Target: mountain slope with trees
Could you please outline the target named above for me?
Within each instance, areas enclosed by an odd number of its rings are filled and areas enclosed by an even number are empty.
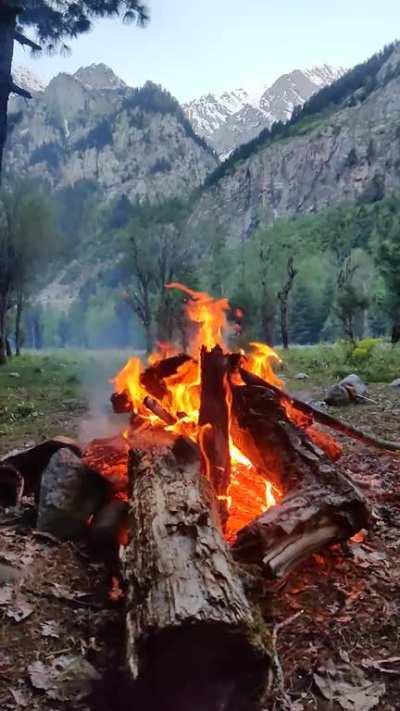
[[[205,138],[220,156],[227,156],[236,148],[254,138],[265,128],[269,128],[276,121],[286,122],[290,119],[295,108],[304,104],[309,98],[323,87],[330,84],[345,73],[345,69],[324,65],[306,70],[297,69],[281,76],[270,86],[253,90],[239,89],[232,91],[227,91],[220,95],[212,94],[205,95],[186,104],[184,108],[197,133]]]
[[[247,239],[259,224],[270,223],[278,218],[319,211],[331,205],[348,200],[370,202],[391,194],[400,187],[400,141],[398,128],[400,111],[400,49],[398,44],[394,44],[352,70],[331,85],[312,97],[292,118],[287,124],[278,123],[263,132],[254,140],[238,149],[207,178],[205,188],[193,212],[192,226],[215,222],[226,232],[232,245]]]
[[[147,8],[137,0],[81,0],[74,2],[67,0],[55,3],[50,0],[7,0],[0,5],[0,178],[2,167],[3,152],[7,136],[7,113],[10,94],[15,94],[28,98],[32,97],[29,92],[15,84],[12,75],[12,64],[15,41],[31,48],[35,53],[44,49],[51,51],[67,48],[65,42],[89,31],[94,21],[104,17],[119,16],[126,21],[133,21],[143,26],[148,19]],[[33,31],[36,41],[22,33],[27,30]]]
[[[81,181],[93,181],[103,190],[105,199],[124,193],[132,200],[157,202],[174,197],[186,195],[200,185],[217,164],[217,159],[203,139],[197,136],[178,102],[165,90],[150,82],[139,89],[129,89],[104,65],[97,65],[78,70],[75,75],[59,74],[26,105],[22,106],[20,99],[13,101],[13,111],[21,114],[9,140],[6,154],[8,169],[17,175],[28,172],[56,190],[75,185]]]

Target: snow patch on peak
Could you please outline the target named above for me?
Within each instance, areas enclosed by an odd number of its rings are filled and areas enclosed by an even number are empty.
[[[265,127],[269,127],[276,121],[286,121],[290,118],[295,107],[303,104],[315,93],[325,86],[329,85],[345,73],[346,69],[325,64],[304,70],[296,69],[277,78],[271,86],[255,86],[251,88],[240,88],[217,94],[210,93],[183,105],[187,115],[197,133],[205,138],[209,144],[213,146],[220,156],[225,156],[238,146],[254,137]]]
[[[12,74],[14,83],[18,86],[32,93],[42,92],[45,88],[46,85],[39,76],[26,67],[17,64],[12,66]]]
[[[347,70],[343,66],[335,67],[328,64],[324,64],[321,66],[314,66],[303,71],[304,75],[317,86],[321,88],[332,83],[345,74]]]

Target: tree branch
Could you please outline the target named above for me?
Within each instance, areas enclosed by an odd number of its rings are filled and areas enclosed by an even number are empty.
[[[16,94],[25,98],[29,99],[33,98],[30,92],[18,86],[12,82],[10,84],[10,92]]]
[[[25,45],[36,51],[41,51],[42,48],[37,44],[27,37],[20,32],[15,30],[14,35],[14,39],[22,45]]]

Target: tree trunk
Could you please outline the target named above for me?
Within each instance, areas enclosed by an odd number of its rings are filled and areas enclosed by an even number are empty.
[[[131,453],[129,463],[130,499],[128,525],[129,542],[122,555],[123,573],[127,590],[127,659],[132,685],[130,696],[132,707],[173,711],[251,711],[256,708],[268,671],[268,656],[253,612],[247,600],[236,568],[220,530],[217,505],[211,484],[201,473],[197,451],[180,438],[171,446],[154,445]]]
[[[263,303],[263,307],[262,320],[262,325],[263,337],[265,341],[269,346],[273,347],[275,338],[274,339],[275,325],[275,305]]]
[[[146,350],[147,354],[151,354],[153,347],[153,343],[152,330],[151,323],[147,322],[143,324],[145,333]]]
[[[23,309],[23,293],[21,288],[18,288],[17,293],[16,315],[15,326],[15,355],[19,357],[21,350],[21,335],[21,321]]]
[[[7,336],[6,338],[6,352],[7,358],[11,358],[13,354],[11,345],[10,340]]]
[[[0,294],[0,365],[5,364],[7,360],[6,337],[6,297]]]
[[[13,55],[14,41],[14,35],[16,24],[16,10],[6,6],[0,7],[0,184],[1,180],[3,155],[7,134],[7,112],[11,81],[11,68]]]
[[[398,313],[395,317],[392,326],[391,338],[391,342],[394,346],[395,345],[400,342],[400,313]]]
[[[282,341],[284,349],[288,349],[289,345],[288,326],[288,314],[289,298],[290,292],[293,286],[294,280],[297,274],[297,271],[294,267],[294,262],[293,257],[289,257],[287,265],[287,279],[282,289],[278,294],[278,298],[280,302],[280,310],[281,332]]]

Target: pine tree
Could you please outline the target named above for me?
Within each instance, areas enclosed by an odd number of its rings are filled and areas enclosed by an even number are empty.
[[[125,21],[135,21],[142,26],[148,19],[146,7],[138,0],[1,0],[0,5],[0,177],[1,175],[3,151],[7,135],[7,110],[9,95],[14,93],[31,99],[29,92],[15,85],[12,78],[11,69],[15,41],[27,46],[35,52],[45,49],[53,51],[59,48],[66,48],[65,41],[88,31],[91,27],[93,21],[101,17],[120,16]],[[22,33],[27,29],[33,29],[37,42],[27,37]]]

